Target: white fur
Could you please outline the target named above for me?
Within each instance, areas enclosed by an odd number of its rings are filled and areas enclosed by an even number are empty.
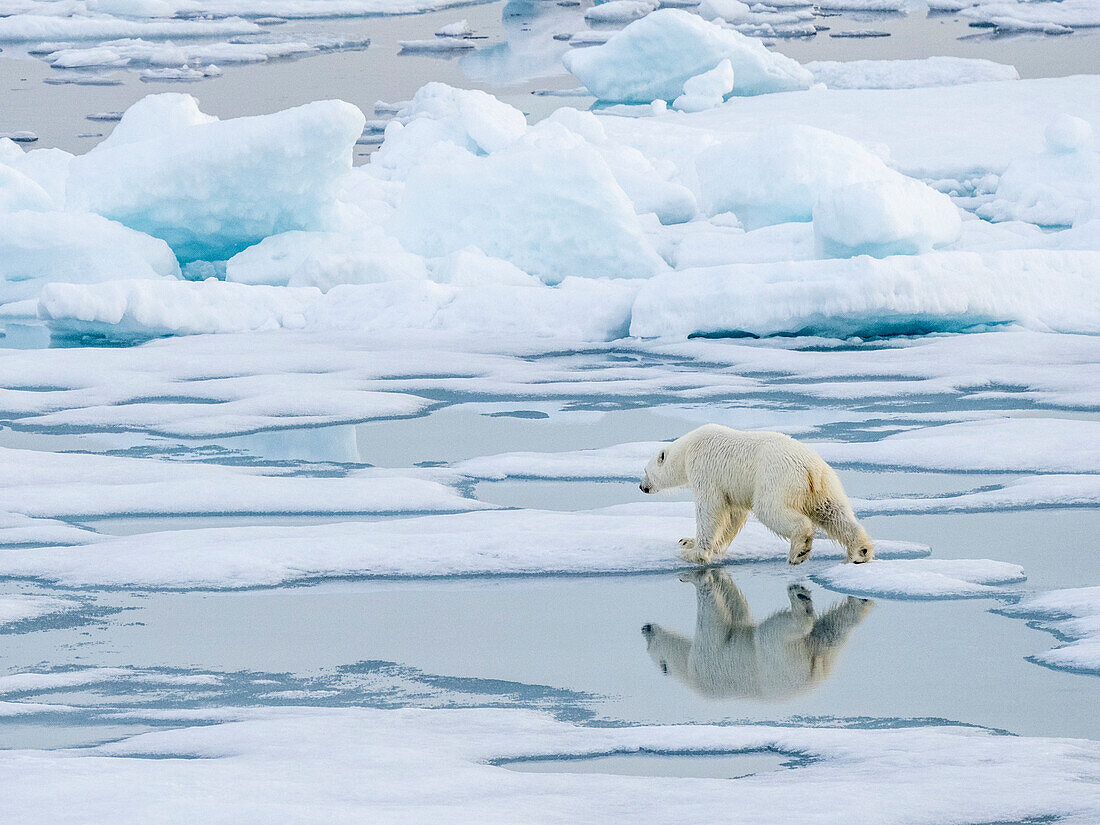
[[[703,695],[714,697],[742,697],[773,701],[803,694],[828,677],[838,655],[852,631],[872,608],[874,602],[850,596],[832,606],[822,615],[816,617],[809,592],[797,583],[788,587],[790,609],[778,612],[756,625],[743,595],[726,573],[711,569],[690,574],[684,578],[695,583],[698,597],[697,624],[693,640],[649,623],[641,629],[651,658],[663,670]]]
[[[828,536],[846,546],[848,561],[865,562],[873,559],[873,544],[857,520],[837,474],[817,453],[786,435],[772,432],[745,432],[714,424],[701,426],[661,449],[647,464],[641,488],[646,493],[686,486],[695,494],[697,536],[680,540],[683,559],[705,565],[723,554],[752,512],[765,526],[791,542],[788,561],[798,565],[810,556],[815,529],[820,526]]]

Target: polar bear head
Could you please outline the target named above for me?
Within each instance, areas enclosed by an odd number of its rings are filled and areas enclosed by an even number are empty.
[[[688,483],[684,462],[679,455],[674,442],[661,448],[646,466],[643,479],[639,486],[643,493],[652,493],[683,486]]]

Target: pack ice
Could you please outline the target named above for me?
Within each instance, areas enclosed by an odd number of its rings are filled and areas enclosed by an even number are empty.
[[[190,95],[154,95],[132,106],[106,141],[82,156],[0,142],[0,205],[10,217],[0,228],[0,270],[4,300],[39,298],[32,310],[59,330],[126,337],[284,329],[393,331],[434,330],[499,337],[531,335],[586,341],[714,335],[876,335],[971,330],[1013,324],[1044,330],[1091,333],[1100,328],[1100,297],[1093,277],[1100,239],[1093,182],[1100,82],[1090,77],[987,81],[928,89],[809,89],[725,100],[729,85],[753,76],[738,60],[775,58],[757,42],[687,14],[658,11],[624,29],[613,51],[654,68],[628,77],[649,81],[665,69],[646,49],[649,20],[672,20],[667,30],[745,48],[689,69],[664,91],[687,112],[648,107],[640,118],[562,109],[537,123],[488,94],[431,83],[396,108],[377,153],[356,169],[350,159],[365,118],[351,105],[327,100],[271,115],[219,121],[203,113]],[[991,142],[985,125],[1011,111],[1003,140]]]

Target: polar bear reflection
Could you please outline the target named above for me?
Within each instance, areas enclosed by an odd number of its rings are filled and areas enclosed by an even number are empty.
[[[836,658],[851,633],[869,611],[874,602],[849,596],[831,607],[823,614],[816,617],[809,591],[797,583],[788,587],[791,608],[774,614],[759,624],[754,624],[745,597],[726,573],[714,569],[686,574],[681,580],[694,582],[698,590],[697,625],[693,640],[648,623],[642,629],[650,656],[659,667],[703,695],[716,698],[737,696],[765,700],[787,699],[809,691],[829,675]]]

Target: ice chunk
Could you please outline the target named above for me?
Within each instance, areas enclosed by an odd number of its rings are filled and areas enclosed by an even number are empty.
[[[897,174],[857,142],[837,134],[807,126],[788,126],[734,136],[701,152],[695,160],[703,211],[710,215],[731,211],[748,227],[812,219],[813,205],[827,192],[851,184],[896,178]]]
[[[713,267],[660,275],[643,283],[632,311],[631,334],[640,337],[684,337],[690,335],[743,335],[808,334],[843,337],[965,330],[990,324],[1016,323],[1038,329],[1096,334],[1100,329],[1100,307],[1092,274],[1100,264],[1100,252],[1025,251],[989,253],[939,252],[881,259],[867,258]]]
[[[168,138],[191,127],[215,123],[219,119],[200,111],[197,100],[189,94],[175,93],[164,93],[144,97],[116,118],[112,112],[108,114],[119,121],[110,134],[98,144],[97,151],[124,145],[157,139]]]
[[[1047,126],[1044,133],[1046,141],[1047,151],[1052,154],[1085,151],[1093,146],[1094,131],[1092,126],[1089,122],[1074,116],[1063,114],[1052,120]]]
[[[1058,2],[1018,2],[1014,0],[1004,0],[1000,2],[979,2],[961,12],[962,16],[988,23],[1005,32],[1033,31],[1054,34],[1068,33],[1075,28],[1100,27],[1100,7],[1092,0],[1062,0]]]
[[[631,200],[638,214],[655,213],[662,224],[677,224],[689,221],[696,216],[698,210],[695,196],[691,190],[671,179],[676,173],[675,166],[667,161],[654,162],[637,150],[608,139],[599,119],[593,113],[566,107],[553,112],[544,122],[560,124],[583,138],[596,149],[608,164],[616,180]],[[536,129],[546,128],[540,125]]]
[[[1012,162],[999,180],[992,200],[979,206],[977,215],[992,220],[1021,220],[1045,226],[1070,226],[1100,217],[1100,152],[1094,146],[1092,125],[1077,117],[1063,116],[1048,123],[1045,134],[1047,150],[1043,153],[1019,158]]]
[[[54,329],[75,333],[94,332],[102,325],[113,325],[115,337],[144,337],[171,334],[196,334],[216,332],[239,332],[304,326],[304,314],[321,293],[315,288],[282,288],[224,283],[212,280],[198,282],[114,280],[91,289],[85,286],[49,283],[43,288],[39,302],[39,317],[49,322]]]
[[[73,156],[65,151],[56,148],[35,149],[25,153],[20,150],[17,155],[6,159],[0,159],[0,164],[6,164],[36,183],[48,194],[54,209],[61,209],[65,202],[65,191],[68,174],[68,165]]]
[[[53,210],[57,207],[49,194],[34,181],[12,167],[0,163],[0,214],[24,210],[40,212]]]
[[[878,560],[863,564],[847,564],[834,566],[812,575],[813,579],[830,588],[841,592],[873,597],[929,599],[985,597],[1004,595],[1001,585],[1018,583],[1025,580],[1023,569],[1019,565],[985,559],[964,559],[952,560],[928,559]]]
[[[145,82],[161,82],[198,81],[210,77],[219,77],[222,73],[220,68],[212,64],[201,68],[193,68],[185,66],[177,68],[145,69],[140,74],[141,80]]]
[[[735,77],[734,94],[749,95],[808,88],[812,82],[811,74],[790,58],[768,51],[760,41],[710,23],[693,14],[677,9],[661,9],[631,24],[611,37],[606,44],[567,53],[562,58],[565,66],[600,100],[629,103],[648,103],[656,99],[671,101],[680,95],[687,80],[712,69],[725,59],[730,59]]]
[[[609,0],[600,4],[594,5],[585,11],[585,19],[595,23],[625,23],[642,18],[657,9],[659,4],[654,0]]]
[[[85,284],[125,277],[157,279],[170,276],[179,277],[179,268],[175,257],[164,242],[96,215],[48,211],[20,211],[4,215],[0,223],[0,292],[5,302],[35,296],[46,282]]]
[[[436,35],[443,37],[462,37],[471,34],[473,31],[470,25],[466,19],[461,20],[445,25],[436,31]]]
[[[149,130],[153,108],[162,108],[156,97],[134,104],[143,110],[131,129],[123,117],[124,138],[73,159],[69,166],[68,204],[71,209],[95,212],[167,241],[181,259],[223,260],[268,236],[286,231],[324,229],[330,221],[339,185],[351,167],[351,151],[366,121],[359,109],[340,101],[321,101],[270,115],[188,125],[166,131]],[[184,109],[176,97],[164,108],[177,113]],[[194,112],[181,117],[194,119]]]
[[[735,80],[733,69],[729,59],[724,59],[713,69],[695,76],[685,81],[682,94],[673,101],[674,108],[687,112],[701,111],[720,105],[727,94],[733,91]]]
[[[431,264],[431,273],[434,281],[457,286],[486,286],[494,284],[516,286],[541,286],[542,282],[533,276],[526,273],[507,261],[486,256],[479,248],[470,246],[434,260]]]
[[[226,263],[226,280],[241,283],[299,287],[312,286],[327,291],[338,284],[362,284],[393,280],[426,279],[427,273],[423,259],[404,250],[396,240],[388,236],[377,226],[361,234],[293,231],[271,236],[237,254]]]
[[[398,42],[401,54],[446,54],[472,50],[476,47],[472,41],[463,39],[449,38],[438,38],[434,39],[402,40]]]
[[[39,314],[56,331],[72,333],[95,333],[117,341],[171,334],[178,335],[284,329],[345,330],[389,335],[412,330],[447,330],[484,341],[498,339],[514,341],[547,338],[581,342],[614,340],[625,336],[639,281],[567,278],[556,288],[495,283],[487,280],[468,287],[414,280],[335,286],[326,295],[313,288],[254,286],[210,280],[201,282],[165,281],[155,285],[136,281],[116,281],[93,288],[60,284],[47,285],[39,301]]]
[[[747,18],[751,14],[749,5],[739,0],[702,0],[697,9],[697,13],[705,20],[721,19],[727,22],[738,22]]]
[[[1015,67],[983,59],[937,56],[922,59],[888,60],[820,61],[805,64],[805,68],[811,72],[815,80],[833,89],[893,89],[950,86],[984,82],[1017,80],[1019,76]]]
[[[962,221],[958,210],[949,197],[916,180],[899,176],[882,180],[852,184],[824,193],[813,206],[813,226],[818,253],[826,257],[850,257],[863,254],[879,257],[922,254],[955,241],[960,236]]]
[[[444,145],[409,174],[404,194],[394,219],[393,232],[407,249],[429,257],[441,256],[473,244],[494,257],[502,258],[551,284],[571,275],[590,277],[646,277],[667,268],[643,235],[632,205],[603,159],[586,141],[554,123],[523,139],[484,158],[453,147],[447,152]]]
[[[1034,661],[1052,668],[1100,675],[1100,587],[1083,587],[1071,589],[1056,590],[1027,596],[1018,603],[996,611],[1007,615],[1025,618],[1036,623],[1041,628],[1055,634],[1068,643],[1028,658]]]
[[[487,154],[500,150],[522,136],[527,131],[527,121],[522,112],[486,93],[475,90],[460,90],[435,81],[420,88],[412,100],[398,109],[397,118],[386,129],[386,140],[371,159],[372,169],[379,169],[395,179],[402,179],[423,157],[436,143],[448,142],[478,154]]]

